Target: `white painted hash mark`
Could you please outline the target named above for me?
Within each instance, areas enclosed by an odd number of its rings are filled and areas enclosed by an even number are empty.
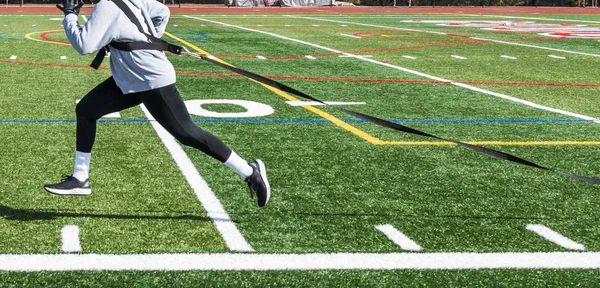
[[[221,203],[210,188],[206,182],[201,176],[188,156],[182,148],[168,132],[157,122],[151,120],[155,120],[144,105],[142,103],[141,108],[162,141],[174,160],[203,207],[219,232],[223,238],[228,248],[233,251],[241,251],[252,252],[254,250],[246,240],[233,222],[228,214],[224,209]]]
[[[61,61],[62,60],[66,60],[68,58],[65,56],[60,56]]]
[[[408,269],[427,270],[501,269],[600,269],[600,252],[548,252],[528,253],[523,253],[339,253],[317,254],[270,254],[236,253],[194,254],[189,253],[173,254],[127,254],[123,255],[107,254],[0,254],[0,271],[92,271],[96,270],[119,271],[123,270],[146,271],[184,271],[201,270],[205,271],[274,270],[392,270]]]
[[[553,55],[548,55],[549,57],[557,59],[565,59],[565,57]]]
[[[357,38],[362,38],[359,36],[348,34],[342,34],[344,33],[340,34],[340,35],[348,37]]]
[[[332,52],[350,56],[361,60],[384,66],[402,71],[434,80],[444,82],[448,82],[453,85],[492,96],[515,102],[532,107],[585,120],[590,120],[596,123],[600,123],[600,119],[585,115],[571,112],[542,105],[507,95],[483,89],[470,85],[459,82],[452,81],[442,78],[388,63],[384,63],[371,59],[338,50],[320,45],[272,33],[243,27],[235,26],[236,28],[272,36],[294,42],[299,43],[318,48]],[[184,15],[184,17],[211,23],[222,24],[222,22]],[[334,22],[341,22],[343,21],[329,20],[314,18],[286,15],[286,16],[295,18],[316,20]],[[347,23],[365,26],[381,27],[385,27],[387,26],[371,25],[349,22],[343,22]],[[398,30],[425,32],[425,31],[410,29],[400,29]],[[591,55],[594,56],[600,56],[600,55]]]
[[[409,238],[404,234],[396,229],[390,224],[384,225],[379,225],[375,228],[385,235],[393,242],[401,248],[401,249],[411,251],[419,251],[423,248],[415,242]]]
[[[305,58],[309,59],[314,60],[317,58],[315,57],[310,55],[306,55]]]
[[[506,55],[501,55],[502,58],[510,59],[514,60],[518,58]]]
[[[255,57],[262,60],[266,60],[267,58],[263,56],[257,56]]]
[[[62,251],[67,252],[81,252],[81,247],[79,237],[79,230],[78,226],[72,225],[68,225],[63,227],[61,231]]]
[[[10,60],[14,60],[18,58],[17,57],[16,55],[12,55],[11,57],[10,55]]]
[[[468,58],[456,55],[451,55],[451,57],[458,59],[464,60]]]
[[[402,57],[413,60],[417,58],[412,56],[407,55],[403,55]]]
[[[527,224],[526,229],[531,231],[539,235],[545,239],[558,245],[564,248],[572,250],[585,250],[585,246],[570,239],[558,233],[543,225],[537,224]]]
[[[286,104],[293,106],[321,106],[326,105],[316,101],[286,101]],[[323,101],[328,105],[362,105],[367,104],[364,102],[333,102]]]

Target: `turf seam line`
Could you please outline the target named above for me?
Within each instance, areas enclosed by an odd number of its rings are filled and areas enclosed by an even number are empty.
[[[458,82],[451,81],[446,79],[424,73],[387,63],[383,63],[375,60],[344,52],[335,49],[312,43],[296,39],[291,38],[273,33],[237,26],[232,26],[236,28],[268,35],[290,41],[303,44],[321,49],[346,55],[365,61],[395,69],[434,80],[446,82],[449,82],[453,85],[474,91],[508,100],[532,107],[577,118],[588,120],[592,120],[597,123],[600,123],[600,119],[559,109],[553,108],[528,101],[507,95],[483,89],[473,86]],[[225,24],[221,22],[185,15],[185,17],[202,21],[219,24]],[[289,16],[296,18],[338,22],[333,20],[323,20],[315,18]]]
[[[201,176],[193,163],[183,149],[167,131],[156,121],[150,121],[152,126],[174,160],[203,207],[230,250],[237,251],[252,252],[254,250],[243,236],[229,216],[218,199],[205,181]],[[139,106],[149,120],[155,120],[143,104]]]

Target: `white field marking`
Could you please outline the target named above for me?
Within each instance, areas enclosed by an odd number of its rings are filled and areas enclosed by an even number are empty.
[[[340,35],[348,37],[357,38],[362,38],[359,36],[348,34],[342,34],[344,33],[340,34]]]
[[[429,270],[501,269],[600,269],[600,252],[526,252],[524,253],[356,253],[310,254],[256,254],[234,253],[212,254],[129,254],[122,255],[108,254],[38,254],[0,255],[0,271],[91,271],[96,270],[117,271],[126,270],[149,271],[166,271],[217,270],[221,271],[258,270],[390,270],[408,269]]]
[[[102,116],[102,118],[121,118],[121,116],[119,112],[112,112],[114,113],[110,113],[106,115]],[[80,99],[79,99],[74,102],[77,104],[82,100]]]
[[[224,209],[221,203],[210,188],[206,182],[201,176],[188,156],[182,148],[168,132],[155,120],[142,103],[141,108],[162,141],[176,163],[208,215],[223,238],[228,248],[233,251],[243,251],[250,252],[254,251],[238,229],[228,214]]]
[[[417,58],[412,56],[407,55],[403,55],[402,57],[413,60]]]
[[[310,55],[306,55],[305,58],[309,59],[314,60],[317,58],[315,57]]]
[[[81,17],[84,21],[85,22],[89,21],[88,20],[88,18],[84,15],[80,15]]]
[[[401,249],[411,251],[419,251],[423,248],[415,242],[409,238],[404,234],[396,229],[390,224],[384,225],[379,225],[375,228],[385,235],[393,242],[401,248]]]
[[[293,106],[323,106],[324,104],[314,101],[286,101],[287,104]],[[363,105],[367,103],[365,102],[335,102],[323,101],[328,105]]]
[[[321,25],[314,24],[311,26],[315,27],[319,27]]]
[[[262,60],[266,60],[267,59],[263,56],[257,56],[255,57]]]
[[[176,24],[174,24],[173,27],[178,27],[178,25]]]
[[[65,56],[60,56],[61,61],[62,60],[66,60],[68,58]]]
[[[259,27],[263,27],[264,26],[260,24],[256,25]],[[230,26],[232,25],[228,24],[226,24]]]
[[[72,225],[68,225],[63,227],[61,231],[62,251],[67,252],[81,252],[81,248],[79,236],[79,230],[78,226]]]
[[[18,58],[17,57],[16,55],[11,55],[10,58],[10,60],[14,60]]]
[[[570,239],[558,233],[543,225],[537,224],[527,224],[526,229],[531,231],[537,234],[545,239],[558,245],[564,248],[572,250],[585,250],[585,246]]]
[[[349,25],[347,25],[342,24],[342,25],[339,26],[343,27],[347,27]]]
[[[268,35],[318,48],[332,52],[338,53],[376,64],[381,65],[430,79],[444,82],[448,82],[453,85],[474,91],[497,97],[515,102],[532,107],[585,120],[590,120],[596,123],[600,123],[600,119],[559,109],[553,108],[503,94],[483,89],[470,85],[458,82],[451,81],[446,79],[420,72],[388,63],[385,63],[371,59],[319,45],[268,32],[243,27],[235,26],[236,28]],[[185,17],[202,21],[220,24],[221,22],[184,15]],[[307,18],[305,17],[297,17],[300,18]]]
[[[291,25],[287,24],[286,23],[285,27],[291,27]]]
[[[54,21],[61,21],[65,18],[49,18],[49,20]]]
[[[514,60],[518,58],[506,55],[501,55],[500,57],[508,59],[511,59]]]
[[[508,18],[517,19],[536,20],[555,21],[574,22],[589,23],[593,23],[600,24],[600,21],[580,20],[560,19],[547,18],[535,17],[527,17],[511,16],[491,15],[475,15],[478,17],[487,17]],[[462,16],[476,16],[467,14],[465,15],[459,14]]]
[[[33,27],[34,27],[38,26],[35,24],[30,25]]]
[[[549,57],[557,59],[565,59],[565,57],[553,55],[548,55]]]
[[[370,55],[347,55],[341,54],[343,55],[339,55],[338,57],[347,58],[355,58],[355,56],[358,56],[367,58],[371,58],[374,56]]]
[[[340,23],[345,23],[363,26],[382,28],[409,31],[426,33],[443,35],[447,35],[447,33],[414,29],[401,28],[388,26],[369,24],[358,23],[354,22],[326,19],[307,17],[288,15],[284,16],[295,18],[314,20],[320,21]],[[600,57],[600,54],[595,54],[559,49],[546,47],[527,44],[514,42],[509,42],[498,40],[483,38],[473,37],[470,39],[480,40],[503,44],[520,46],[539,49],[568,53],[586,56]]]
[[[464,60],[468,58],[456,55],[451,55],[451,57],[458,59]]]

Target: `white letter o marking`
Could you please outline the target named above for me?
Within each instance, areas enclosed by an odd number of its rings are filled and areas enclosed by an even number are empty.
[[[274,109],[270,106],[262,103],[252,101],[240,100],[232,100],[218,99],[216,100],[193,100],[185,101],[185,104],[190,114],[207,117],[222,118],[233,118],[256,117],[266,116],[274,113]],[[207,110],[201,107],[204,104],[231,104],[240,106],[246,109],[246,112],[236,112],[232,113],[216,112]]]

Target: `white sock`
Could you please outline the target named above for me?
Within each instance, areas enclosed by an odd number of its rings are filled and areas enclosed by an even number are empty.
[[[253,170],[251,166],[243,159],[233,151],[229,157],[224,164],[235,171],[238,174],[244,179],[245,179],[253,173]]]
[[[89,170],[91,157],[91,153],[87,153],[76,151],[75,162],[74,167],[74,171],[72,176],[78,180],[83,182],[89,178]]]

